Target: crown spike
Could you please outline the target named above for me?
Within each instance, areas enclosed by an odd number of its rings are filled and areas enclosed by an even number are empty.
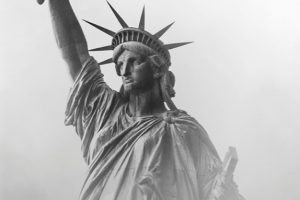
[[[113,47],[111,45],[107,45],[109,46],[106,46],[98,48],[91,49],[88,51],[100,51],[113,50]]]
[[[139,25],[139,29],[144,30],[145,30],[145,7],[144,5],[143,9],[140,20]]]
[[[113,59],[111,58],[108,59],[103,61],[99,63],[98,64],[98,65],[102,65],[112,63],[113,61]]]
[[[158,38],[160,38],[172,25],[176,22],[173,22],[167,26],[159,31],[155,34],[153,35],[156,36]]]
[[[170,49],[172,49],[182,46],[192,43],[193,42],[184,42],[180,43],[177,43],[167,44],[163,46],[169,50]]]
[[[89,24],[100,30],[105,33],[113,37],[115,34],[116,33],[112,31],[100,26],[88,21],[83,19],[83,21],[84,21]]]
[[[111,9],[118,20],[120,24],[121,24],[123,28],[127,28],[128,26],[124,20],[122,18],[117,12],[111,5],[107,0],[107,2],[108,4]]]

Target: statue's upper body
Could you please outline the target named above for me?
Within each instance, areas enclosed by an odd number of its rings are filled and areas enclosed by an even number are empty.
[[[97,63],[91,58],[78,76],[71,91],[66,114],[66,125],[75,125],[77,133],[81,139],[83,155],[88,165],[89,169],[81,194],[80,199],[103,200],[179,200],[183,199],[194,200],[204,199],[208,195],[215,177],[220,169],[221,164],[217,154],[206,133],[196,120],[183,111],[179,110],[139,116],[132,116],[129,110],[129,102],[125,100],[119,92],[114,91],[106,85]]]
[[[174,94],[174,75],[168,70],[170,65],[167,49],[161,51],[161,42],[142,43],[139,38],[143,34],[143,30],[134,33],[134,29],[131,36],[122,33],[113,39],[114,49],[113,60],[115,64],[117,73],[122,79],[122,87],[119,93],[114,91],[105,83],[100,68],[97,63],[89,54],[85,38],[68,0],[48,0],[56,37],[58,45],[68,66],[74,82],[69,99],[66,112],[66,124],[75,126],[77,133],[81,139],[83,155],[88,167],[88,174],[79,198],[83,200],[207,200],[213,196],[217,175],[221,172],[222,164],[217,153],[206,132],[196,120],[183,111],[176,108],[171,99]],[[143,29],[143,23],[139,23],[141,28]]]

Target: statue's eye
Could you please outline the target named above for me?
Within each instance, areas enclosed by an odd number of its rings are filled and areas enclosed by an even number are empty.
[[[119,62],[116,64],[119,69],[121,67],[123,63],[121,62]]]
[[[134,63],[134,64],[139,65],[143,63],[142,61],[138,59],[139,60],[135,60]]]
[[[135,58],[134,63],[134,64],[138,65],[142,64],[147,60],[142,57],[138,57],[140,58]]]
[[[119,62],[116,64],[116,68],[119,70],[121,70],[121,68],[123,64],[123,62]]]

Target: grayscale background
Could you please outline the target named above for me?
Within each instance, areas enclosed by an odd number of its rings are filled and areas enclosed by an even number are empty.
[[[229,146],[237,147],[239,160],[235,173],[235,178],[241,192],[247,200],[300,200],[300,156],[299,143],[300,85],[300,63],[299,59],[300,47],[300,1],[296,0],[160,0],[110,0],[111,3],[131,26],[137,26],[143,5],[146,5],[146,30],[154,33],[173,21],[177,21],[173,26],[162,38],[165,43],[194,41],[194,43],[171,51],[172,63],[171,69],[176,75],[176,88],[177,95],[174,99],[177,106],[196,118],[207,130],[221,157],[223,158]],[[0,200],[58,200],[77,199],[87,169],[81,156],[80,142],[73,128],[64,126],[64,114],[69,88],[73,85],[67,69],[56,46],[47,5],[38,6],[34,0],[0,0],[0,155]],[[121,28],[104,0],[70,0],[79,19],[86,19],[115,31]],[[110,44],[110,37],[81,21],[90,49]],[[106,81],[117,91],[121,82],[115,74],[113,65],[102,66]],[[109,57],[112,53],[94,53],[93,55],[99,62]]]

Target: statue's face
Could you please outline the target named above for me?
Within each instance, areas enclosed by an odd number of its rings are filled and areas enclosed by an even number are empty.
[[[151,67],[151,63],[146,57],[131,51],[125,50],[118,58],[117,62],[116,64],[122,78],[123,85],[126,92],[139,92],[146,91],[152,88],[153,88],[153,86],[155,81],[153,68]]]

